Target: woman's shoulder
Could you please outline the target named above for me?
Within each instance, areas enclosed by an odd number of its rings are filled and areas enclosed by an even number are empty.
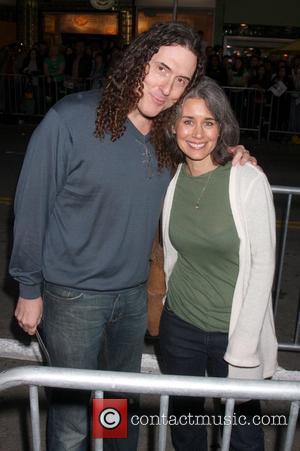
[[[243,164],[245,165],[238,164],[234,166],[233,165],[231,170],[236,172],[237,176],[245,178],[246,177],[249,179],[253,179],[257,177],[264,176],[266,175],[264,173],[261,167],[250,163]]]
[[[243,166],[239,164],[232,167],[231,171],[233,176],[236,180],[240,187],[241,186],[248,187],[249,189],[251,183],[254,182],[265,183],[269,184],[268,180],[264,172],[259,166],[255,166],[250,163],[247,163]]]

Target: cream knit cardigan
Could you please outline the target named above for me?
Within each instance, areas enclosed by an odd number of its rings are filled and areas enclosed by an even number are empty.
[[[240,240],[239,257],[239,271],[234,292],[230,321],[228,346],[224,358],[229,366],[228,377],[252,379],[259,379],[272,377],[277,368],[277,343],[274,327],[271,293],[275,263],[275,217],[272,193],[266,177],[261,170],[250,164],[232,166],[229,182],[229,192],[230,204],[237,232]],[[170,242],[169,233],[170,214],[177,180],[182,165],[179,165],[175,175],[171,181],[166,194],[163,211],[163,225],[164,265],[167,286],[169,278],[177,259],[177,252]]]

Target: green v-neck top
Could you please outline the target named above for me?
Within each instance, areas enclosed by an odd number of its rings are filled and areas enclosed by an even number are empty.
[[[194,177],[187,175],[184,164],[177,181],[171,213],[169,230],[171,243],[178,252],[178,258],[169,281],[167,298],[170,308],[182,319],[206,331],[228,332],[233,295],[239,269],[239,240],[231,210],[229,198],[229,181],[231,162],[224,166],[220,166],[212,172]],[[200,208],[195,208],[198,202]]]

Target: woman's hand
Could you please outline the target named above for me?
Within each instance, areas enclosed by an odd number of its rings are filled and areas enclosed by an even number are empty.
[[[237,165],[238,163],[242,165],[243,165],[248,162],[254,165],[257,165],[257,161],[255,157],[251,156],[249,151],[242,145],[238,145],[233,147],[229,147],[229,151],[233,154],[233,158],[232,162],[233,166]]]

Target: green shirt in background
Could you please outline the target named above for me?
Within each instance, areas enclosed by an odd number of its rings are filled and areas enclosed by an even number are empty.
[[[48,67],[48,71],[50,76],[52,76],[55,81],[62,81],[64,78],[64,74],[59,73],[60,67],[61,65],[65,63],[65,59],[63,55],[57,55],[54,59],[50,57],[45,58],[44,64],[45,63]]]
[[[230,206],[229,197],[229,181],[231,162],[224,166],[220,166],[212,172],[199,176],[194,177],[187,175],[185,166],[183,166],[178,179],[171,212],[169,233],[172,244],[178,253],[178,259],[175,265],[169,281],[167,298],[171,309],[182,319],[206,331],[228,332],[233,295],[239,269],[239,241]],[[199,200],[199,208],[195,207]]]

